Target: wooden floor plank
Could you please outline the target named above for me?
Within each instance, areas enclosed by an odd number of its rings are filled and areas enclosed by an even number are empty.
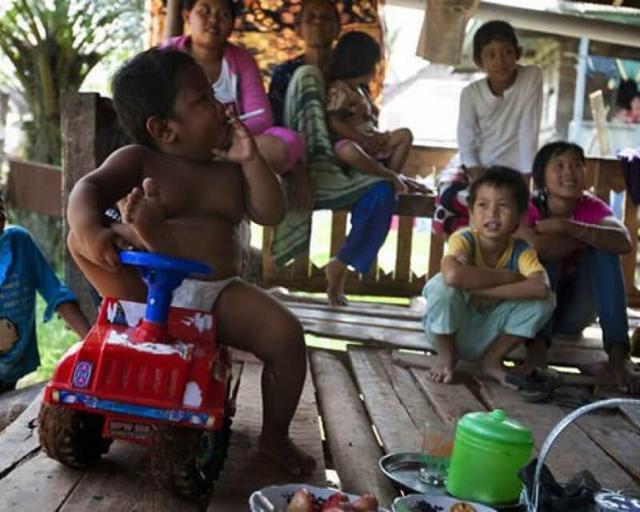
[[[421,312],[413,308],[401,306],[386,306],[368,303],[355,303],[350,302],[348,306],[332,306],[316,304],[290,302],[285,304],[292,310],[300,311],[302,315],[314,312],[325,312],[329,314],[339,313],[352,316],[356,318],[378,318],[382,317],[394,320],[406,321],[421,322],[423,316]]]
[[[466,413],[485,410],[484,406],[472,393],[464,383],[459,380],[449,384],[436,383],[429,379],[426,370],[413,368],[411,372],[424,392],[429,398],[435,409],[443,420],[450,425],[454,425],[457,420]]]
[[[640,429],[640,407],[636,406],[622,406],[620,409],[630,422],[636,426],[636,428]]]
[[[0,394],[0,433],[30,406],[42,391],[47,382],[38,382],[38,383],[22,388]]]
[[[21,464],[0,481],[0,507],[3,512],[54,512],[58,510],[82,477],[83,472],[68,468],[47,457],[44,452],[40,452],[36,456]]]
[[[39,443],[36,420],[39,412],[42,398],[42,392],[38,396],[22,414],[0,434],[0,479],[11,472],[20,462],[35,454],[39,449]]]
[[[343,323],[325,322],[302,317],[300,320],[306,332],[319,336],[344,340],[357,341],[364,342],[376,346],[392,348],[406,348],[418,350],[425,350],[424,335],[421,331],[396,331],[382,327],[372,327]]]
[[[295,306],[304,308],[324,310],[338,312],[354,312],[354,314],[373,316],[386,316],[390,318],[407,319],[420,319],[422,316],[422,310],[409,307],[387,304],[359,301],[350,301],[348,306],[329,306],[325,298],[308,297],[285,293],[276,288],[268,291],[287,305]]]
[[[385,350],[379,350],[378,354],[382,362],[392,386],[394,390],[415,424],[421,432],[426,422],[440,426],[444,424],[432,404],[421,390],[417,381],[409,370],[401,366],[394,363],[390,352]]]
[[[400,348],[418,350],[426,350],[423,330],[399,330],[378,326],[374,326],[363,324],[341,323],[336,322],[316,320],[304,317],[300,319],[306,332],[319,336],[343,340],[357,341],[372,346],[380,348]],[[608,361],[605,351],[559,344],[548,351],[548,359],[551,364],[563,366],[578,366],[587,365]],[[507,358],[519,362],[525,359],[525,347],[519,347]]]
[[[376,350],[349,348],[349,356],[360,391],[363,396],[367,410],[382,442],[385,452],[416,452],[420,450],[421,444],[421,433],[400,401],[389,380],[382,362],[378,357]]]
[[[372,493],[377,496],[381,503],[388,506],[396,494],[389,482],[378,467],[378,461],[383,452],[374,435],[371,426],[371,421],[358,395],[358,391],[343,363],[336,357],[324,351],[313,351],[311,355],[313,374],[325,432],[334,467],[340,479],[342,490],[355,494]]]
[[[306,319],[325,322],[338,322],[358,326],[369,326],[382,327],[395,330],[406,331],[423,332],[422,326],[419,320],[411,319],[398,319],[379,314],[375,315],[360,315],[338,308],[332,308],[337,310],[314,309],[292,306],[288,308],[300,319]]]
[[[123,442],[114,442],[106,456],[83,476],[58,512],[82,512],[86,511],[97,512],[127,511],[146,512],[178,511],[185,512],[195,512],[200,509],[197,504],[180,499],[169,491],[154,484],[149,472],[149,448]]]
[[[318,415],[313,386],[310,375],[308,375],[300,402],[290,429],[290,436],[299,447],[314,457],[318,464],[315,471],[309,476],[297,479],[291,476],[275,463],[258,452],[257,445],[262,423],[262,412],[260,383],[262,368],[260,364],[245,363],[243,369],[237,402],[237,410],[232,429],[232,434],[228,455],[208,508],[211,512],[224,510],[225,512],[246,511],[249,496],[252,492],[265,486],[298,481],[316,485],[326,485],[324,461],[318,421]]]
[[[559,482],[566,482],[578,472],[585,469],[593,471],[602,486],[611,489],[638,489],[637,482],[592,441],[577,425],[572,424],[565,429],[552,447],[548,457],[545,462]],[[536,447],[539,449],[553,427],[564,418],[566,412],[552,404],[525,403],[516,392],[490,381],[483,381],[483,390],[489,403],[494,407],[504,409],[509,416],[519,421],[532,430]]]
[[[594,412],[586,415],[577,420],[578,426],[603,450],[639,482],[640,482],[640,431],[627,422],[622,414],[616,410],[612,412]],[[567,414],[571,411],[565,410]]]

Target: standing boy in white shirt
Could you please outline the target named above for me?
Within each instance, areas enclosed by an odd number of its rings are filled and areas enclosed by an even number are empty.
[[[468,187],[484,168],[497,165],[516,169],[529,181],[533,160],[537,150],[542,106],[542,73],[537,66],[522,66],[517,63],[522,51],[512,26],[505,21],[493,20],[482,25],[475,34],[473,43],[474,61],[487,76],[466,86],[461,93],[457,135],[459,152],[452,166],[442,173],[438,186],[438,195],[432,228],[435,233],[447,236],[470,222],[467,207]]]
[[[522,66],[517,63],[522,51],[512,26],[507,22],[495,20],[486,23],[479,28],[474,37],[473,47],[475,64],[488,75],[466,86],[462,91],[457,132],[461,163],[475,176],[479,169],[493,165],[510,166],[528,176],[537,150],[542,106],[542,73],[537,66]]]

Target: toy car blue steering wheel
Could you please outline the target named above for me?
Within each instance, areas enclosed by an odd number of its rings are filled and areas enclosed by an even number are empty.
[[[145,312],[145,320],[156,323],[165,324],[171,302],[173,290],[179,286],[184,278],[192,274],[211,274],[213,270],[209,265],[196,261],[166,256],[154,253],[134,251],[122,251],[119,253],[120,261],[124,264],[134,266],[138,268],[148,289],[147,298],[147,306]]]

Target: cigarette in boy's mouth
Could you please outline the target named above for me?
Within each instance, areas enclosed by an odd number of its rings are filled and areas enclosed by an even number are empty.
[[[238,119],[242,121],[249,119],[262,114],[266,110],[263,108],[257,110],[245,113],[238,116]]]

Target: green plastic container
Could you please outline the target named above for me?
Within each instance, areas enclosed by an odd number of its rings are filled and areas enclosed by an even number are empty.
[[[498,409],[490,413],[480,412],[468,413],[460,419],[457,425],[447,481],[447,491],[453,496],[460,499],[485,503],[491,505],[507,504],[515,502],[519,499],[521,484],[517,472],[528,463],[534,445],[531,431],[519,423],[507,417],[505,412]]]

